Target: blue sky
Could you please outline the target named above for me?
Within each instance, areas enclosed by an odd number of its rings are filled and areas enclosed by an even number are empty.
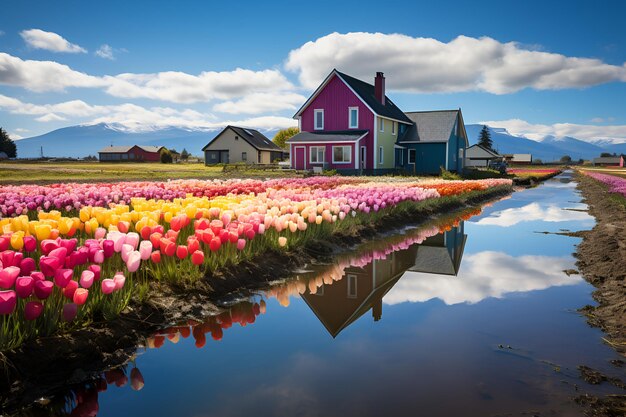
[[[376,70],[385,71],[389,95],[404,111],[462,107],[466,123],[490,122],[535,139],[548,134],[576,136],[588,140],[605,137],[626,140],[626,27],[623,23],[626,7],[624,1],[584,2],[527,2],[323,2],[294,6],[294,2],[215,2],[189,1],[167,2],[56,2],[6,1],[0,21],[0,125],[17,138],[40,134],[57,128],[80,123],[113,122],[134,130],[167,124],[214,128],[230,121],[270,130],[293,123],[291,116],[316,85],[334,67],[370,82]]]

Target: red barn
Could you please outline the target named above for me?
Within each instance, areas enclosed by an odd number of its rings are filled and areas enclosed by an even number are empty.
[[[160,151],[165,147],[161,146],[145,146],[135,145],[133,146],[111,146],[103,148],[99,152],[99,162],[160,162]]]

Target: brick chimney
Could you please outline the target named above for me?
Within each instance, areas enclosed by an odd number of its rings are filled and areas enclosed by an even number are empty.
[[[382,104],[385,105],[385,78],[383,72],[378,72],[376,73],[375,82],[375,96],[378,101]]]

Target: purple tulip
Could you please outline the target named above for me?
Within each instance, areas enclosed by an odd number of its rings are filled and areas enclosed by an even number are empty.
[[[63,320],[69,322],[73,320],[77,315],[78,310],[78,306],[74,303],[68,303],[63,306],[63,310],[62,314]]]

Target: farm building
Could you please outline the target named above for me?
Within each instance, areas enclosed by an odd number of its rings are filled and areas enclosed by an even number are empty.
[[[624,155],[619,156],[603,157],[594,158],[592,162],[593,166],[605,166],[624,167],[625,161]]]
[[[286,141],[290,148],[291,166],[297,170],[334,169],[344,173],[372,173],[381,174],[400,171],[412,173],[438,173],[441,167],[458,172],[463,166],[464,150],[467,146],[467,138],[460,109],[456,110],[435,112],[403,112],[385,95],[385,78],[382,72],[376,73],[373,85],[338,71],[333,70],[293,117],[298,120],[301,132]]]
[[[208,165],[222,163],[270,164],[285,157],[285,152],[259,131],[252,129],[234,126],[227,126],[202,149],[205,156],[205,164]]]
[[[504,157],[506,162],[510,164],[525,165],[531,164],[532,162],[532,155],[530,154],[505,154]]]
[[[503,157],[497,153],[491,150],[485,148],[477,144],[471,146],[466,149],[465,158],[465,166],[470,167],[488,167],[490,162],[495,161],[502,160]]]
[[[161,146],[152,146],[134,145],[132,146],[112,146],[106,147],[98,151],[100,162],[160,162],[160,151],[165,147]]]

